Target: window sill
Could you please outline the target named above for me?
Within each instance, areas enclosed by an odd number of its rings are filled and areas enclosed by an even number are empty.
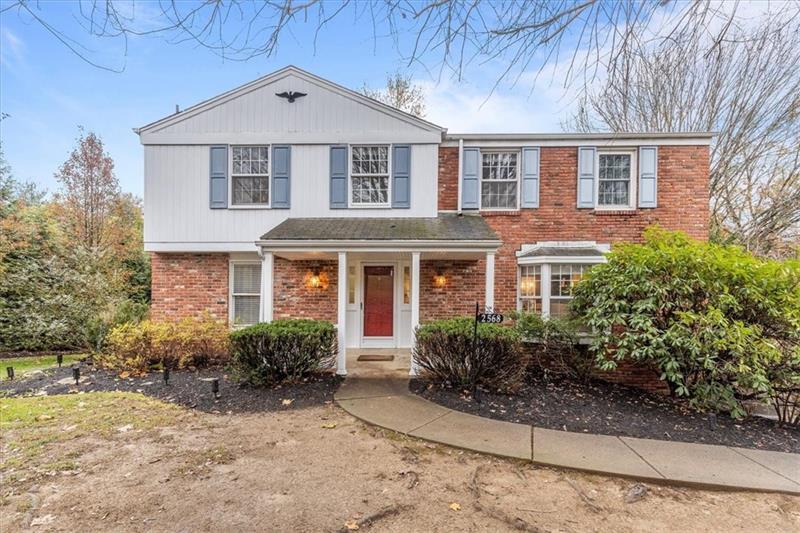
[[[479,210],[479,214],[485,217],[498,216],[520,216],[521,212],[518,210],[497,210],[491,209],[493,210]]]
[[[634,208],[625,208],[621,209],[595,209],[594,213],[599,216],[633,216],[637,214],[637,210]]]
[[[229,205],[227,209],[236,210],[260,210],[271,209],[271,206],[266,205],[249,204],[251,205]]]

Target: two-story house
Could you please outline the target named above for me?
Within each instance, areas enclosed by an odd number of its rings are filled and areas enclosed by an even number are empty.
[[[555,317],[566,312],[571,289],[586,267],[599,262],[615,242],[640,240],[644,227],[654,223],[704,239],[708,235],[709,133],[585,134],[456,134],[294,67],[288,67],[136,130],[144,147],[145,247],[152,255],[152,316],[156,319],[173,319],[209,313],[237,325],[288,317],[326,319],[338,325],[340,353],[337,372],[345,374],[346,348],[411,347],[415,326],[428,320],[473,313],[476,303],[503,312],[524,308]]]

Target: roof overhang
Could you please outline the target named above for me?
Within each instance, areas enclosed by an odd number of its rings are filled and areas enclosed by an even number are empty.
[[[606,261],[605,255],[610,251],[610,244],[599,244],[594,241],[544,241],[533,244],[523,244],[516,254],[518,265],[550,264],[555,263],[586,264],[592,264],[601,263]]]
[[[480,146],[484,147],[499,146],[518,146],[534,144],[538,146],[574,146],[583,145],[612,146],[665,145],[709,145],[717,134],[713,132],[612,132],[608,133],[457,133],[450,133],[443,136],[443,146],[458,146],[460,142],[465,146]]]
[[[258,240],[255,244],[263,251],[303,251],[326,252],[434,252],[442,251],[454,252],[495,251],[502,243],[498,240],[485,241],[469,240],[355,240],[291,240],[282,239],[278,240]]]

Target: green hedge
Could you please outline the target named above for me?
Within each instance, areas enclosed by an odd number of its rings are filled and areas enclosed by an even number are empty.
[[[255,385],[272,384],[287,381],[296,381],[334,365],[337,351],[337,336],[335,327],[329,322],[313,320],[278,320],[270,323],[261,323],[232,332],[230,336],[233,356],[233,369],[240,380]]]
[[[521,384],[526,370],[527,361],[521,346],[520,335],[515,329],[495,324],[478,324],[477,347],[474,341],[474,318],[469,316],[435,321],[422,325],[417,329],[414,356],[423,376],[434,381],[473,390],[479,385],[495,390],[513,390]]]

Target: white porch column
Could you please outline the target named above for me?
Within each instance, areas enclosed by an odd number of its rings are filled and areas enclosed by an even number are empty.
[[[495,252],[486,252],[486,262],[485,285],[485,307],[489,310],[493,311],[494,305],[494,288],[495,266]]]
[[[265,251],[261,251],[261,257],[262,261],[261,268],[261,286],[260,297],[259,322],[271,322],[273,318],[274,264],[274,257],[273,252]]]
[[[416,330],[420,322],[420,307],[419,303],[420,285],[420,252],[412,252],[411,271],[411,296],[410,294],[411,312],[412,348],[415,344]],[[417,375],[418,368],[414,359],[412,350],[411,362],[409,374],[413,376]]]
[[[337,375],[346,375],[346,316],[347,294],[347,256],[346,252],[338,252],[338,273],[337,290],[338,294],[337,307],[337,332],[338,338]]]

